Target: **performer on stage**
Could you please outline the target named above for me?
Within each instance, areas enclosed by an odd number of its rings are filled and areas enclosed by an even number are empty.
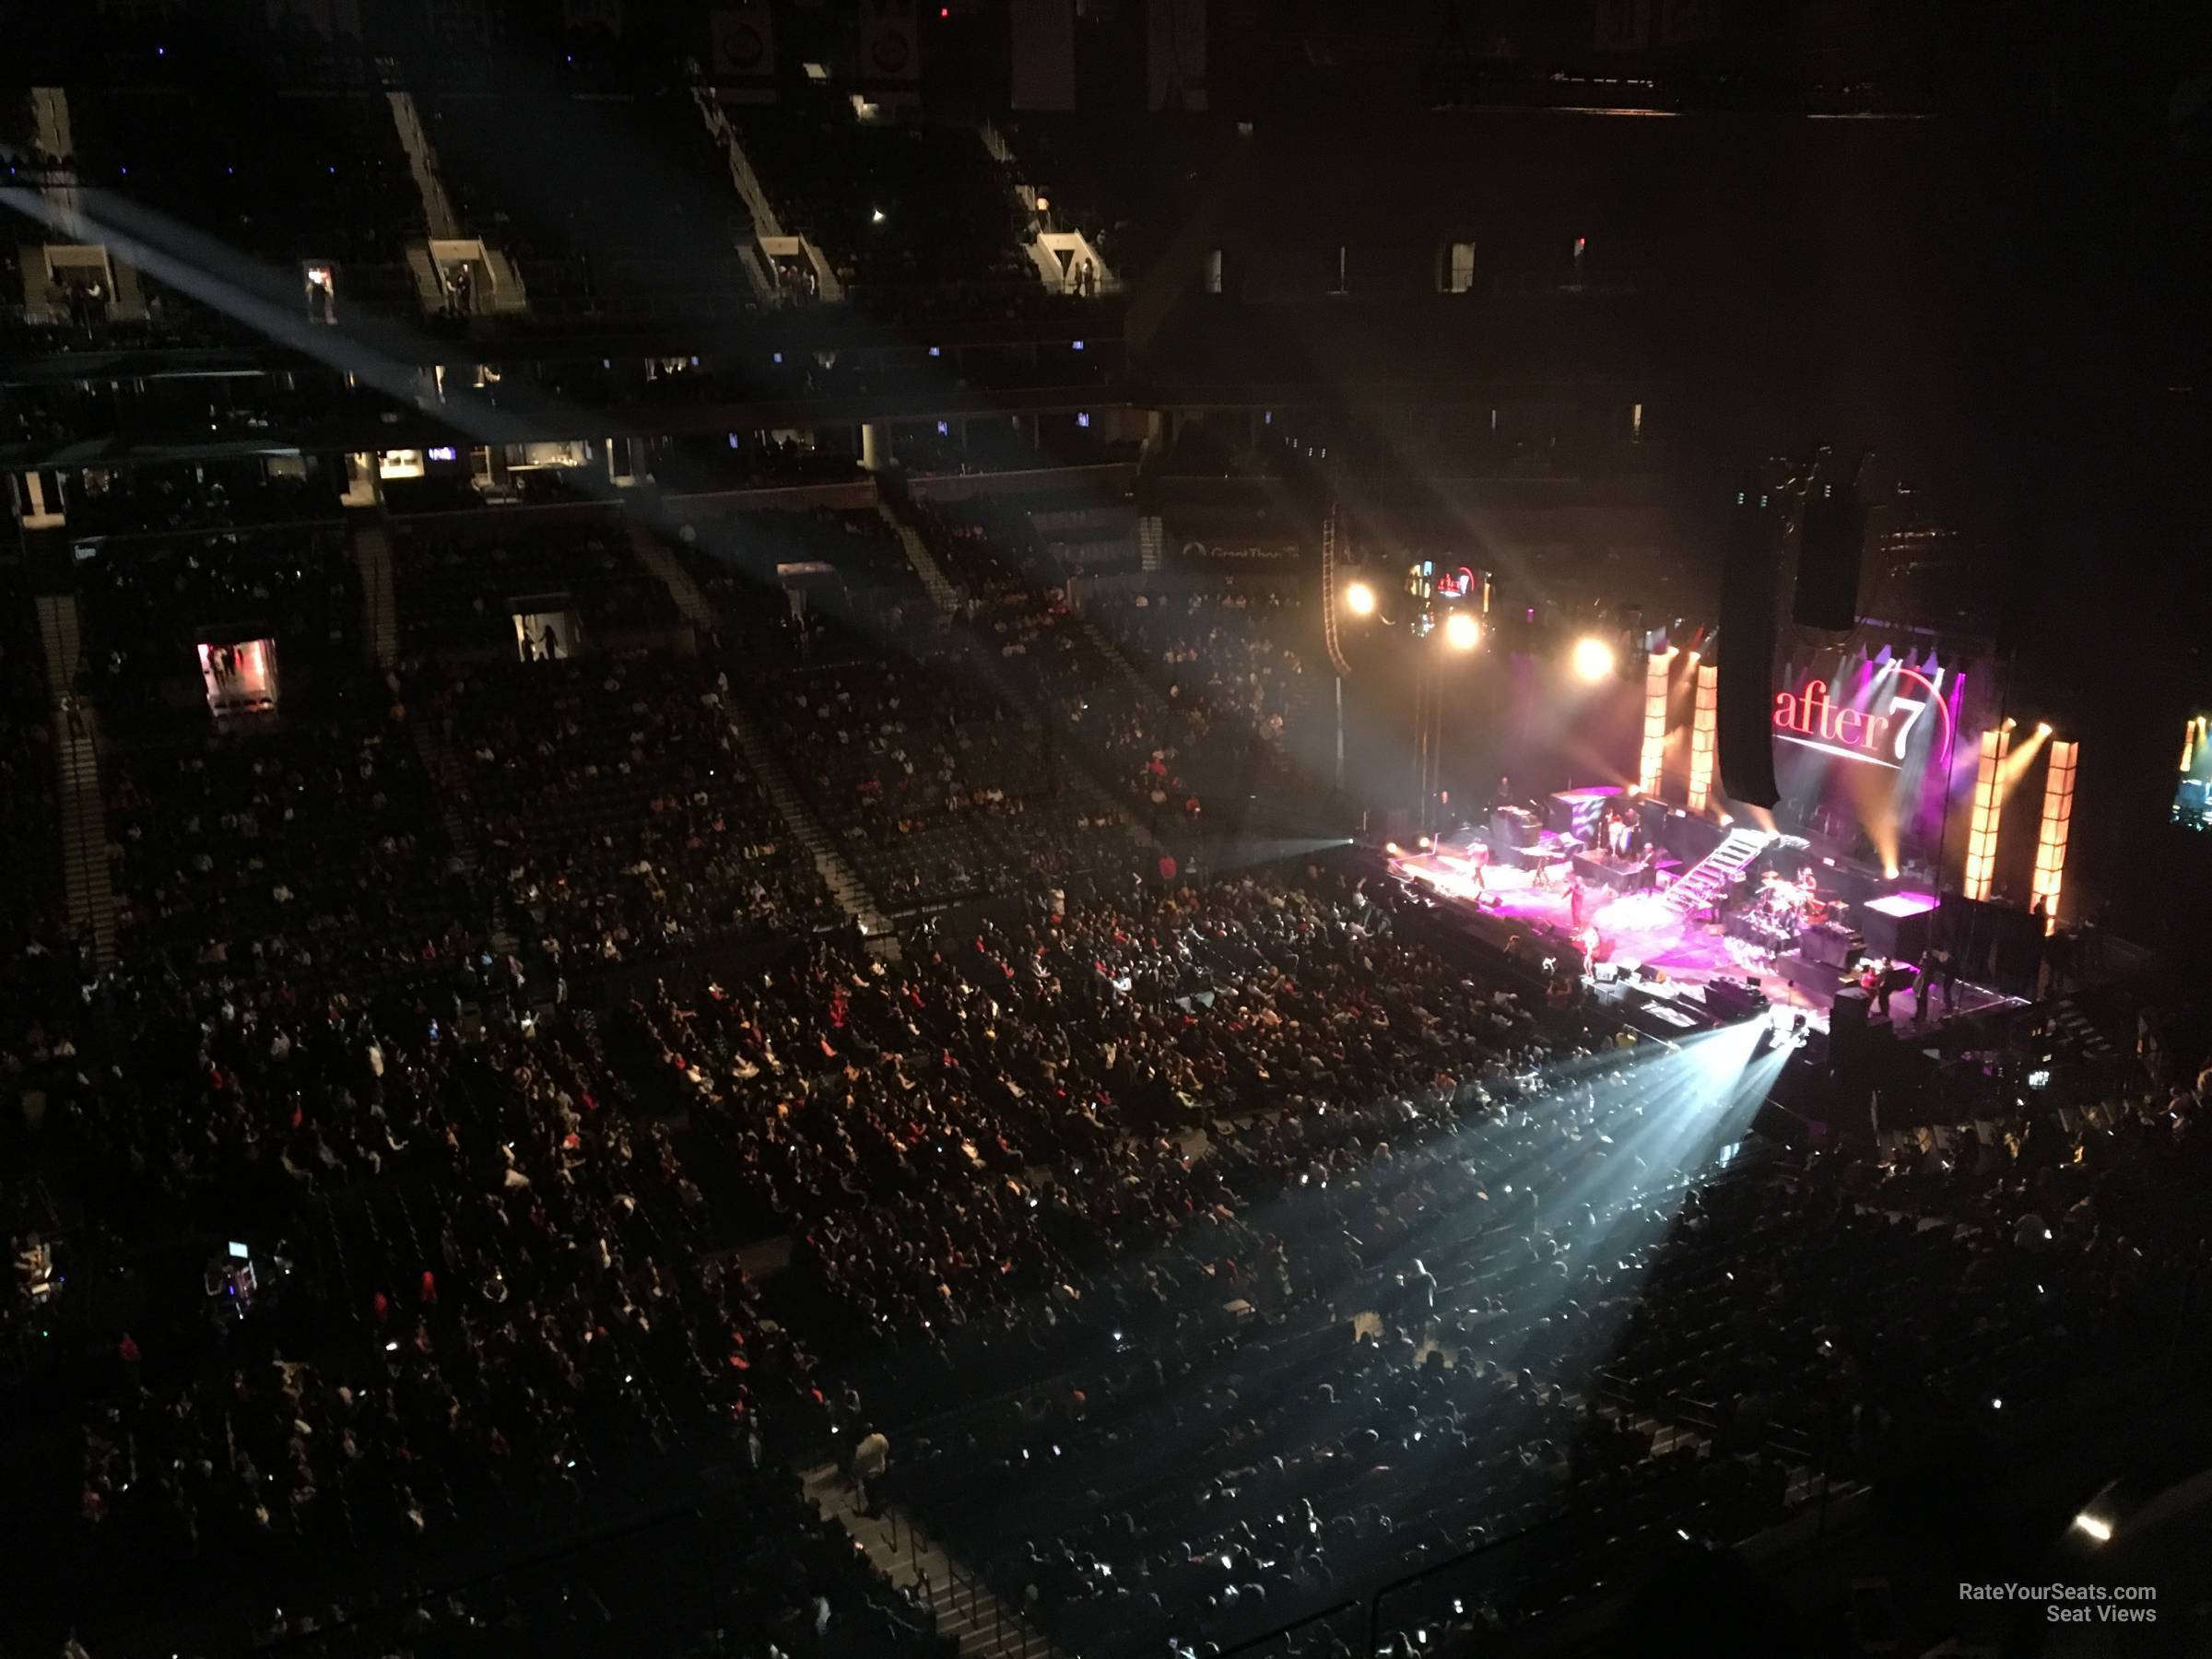
[[[1567,890],[1570,909],[1571,929],[1578,935],[1585,928],[1584,906],[1585,902],[1585,889],[1579,875],[1570,878]]]

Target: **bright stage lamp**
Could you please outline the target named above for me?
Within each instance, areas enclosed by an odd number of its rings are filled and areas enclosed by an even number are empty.
[[[1347,586],[1345,594],[1347,606],[1354,615],[1364,617],[1373,614],[1377,606],[1376,594],[1371,587],[1364,582],[1354,582]]]
[[[1571,661],[1575,674],[1584,681],[1594,683],[1602,680],[1616,672],[1617,659],[1613,648],[1604,640],[1591,636],[1579,640],[1573,647]]]
[[[1453,611],[1446,618],[1443,630],[1445,641],[1453,649],[1465,652],[1473,650],[1479,641],[1479,627],[1476,618],[1465,611]]]

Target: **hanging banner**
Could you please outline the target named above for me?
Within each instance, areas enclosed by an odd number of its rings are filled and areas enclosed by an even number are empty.
[[[1012,105],[1016,110],[1072,111],[1076,102],[1074,0],[1011,0],[1012,65]]]
[[[740,4],[717,7],[711,16],[711,62],[716,76],[751,78],[774,76],[774,45],[772,18],[768,0],[746,0]]]
[[[1206,107],[1206,80],[1207,34],[1206,0],[1147,0],[1147,108],[1157,111],[1166,107],[1200,112]]]
[[[914,81],[921,76],[918,10],[913,0],[864,0],[861,19],[861,66],[864,78],[881,81]]]

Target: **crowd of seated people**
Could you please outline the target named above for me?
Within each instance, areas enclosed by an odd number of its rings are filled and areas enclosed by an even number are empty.
[[[404,649],[411,654],[424,651],[520,653],[514,614],[574,610],[592,639],[608,644],[676,629],[679,614],[666,588],[636,561],[621,522],[594,515],[581,523],[535,522],[517,529],[488,523],[465,523],[452,529],[408,525],[394,541],[394,556]],[[554,654],[564,654],[579,642],[562,641]]]
[[[1541,1339],[1547,1371],[1604,1345],[1587,1312],[1560,1323],[1565,1243],[1531,1253],[1513,1240],[1640,1119],[1644,1097],[1540,1083],[1534,1069],[1559,1037],[1496,989],[1462,981],[1421,947],[1392,937],[1387,912],[1350,888],[1266,882],[1140,905],[1102,905],[965,941],[893,976],[818,957],[772,979],[644,1001],[632,1014],[759,1210],[799,1235],[790,1297],[839,1336],[829,1351],[895,1374],[918,1418],[982,1368],[1003,1383],[1079,1369],[1035,1395],[935,1428],[899,1475],[896,1492],[1056,1639],[1081,1652],[1153,1652],[1165,1633],[1245,1634],[1354,1571],[1394,1561],[1415,1536],[1440,1548],[1554,1513],[1570,1486],[1649,1500],[1664,1488],[1679,1513],[1749,1528],[1773,1510],[1752,1493],[1708,1494],[1700,1471],[1647,1465],[1650,1437],[1529,1375]],[[1345,1322],[1378,1305],[1393,1312],[1384,1339],[1353,1343]],[[1455,1445],[1488,1462],[1480,1486],[1433,1453]],[[1567,1234],[1582,1211],[1568,1206],[1549,1229]],[[1485,1199],[1448,1205],[1461,1182]]]
[[[380,697],[367,693],[275,728],[218,732],[143,747],[112,747],[102,761],[123,949],[176,962],[235,965],[241,973],[282,972],[310,983],[374,985],[466,957],[477,943],[472,885],[447,840],[432,787],[397,709],[387,712]]]
[[[442,938],[366,894],[458,880],[451,864],[377,831],[439,818],[404,736],[350,728],[217,745],[154,782],[147,755],[121,759],[117,821],[124,889],[164,905],[147,924],[174,946],[85,984],[15,948],[6,979],[6,1135],[101,1218],[63,1246],[78,1281],[181,1237],[253,1240],[265,1304],[240,1312],[214,1280],[107,1337],[80,1448],[73,1550],[108,1570],[225,1561],[247,1593],[319,1609],[321,1568],[476,1547],[621,1509],[686,1458],[732,1461],[763,1536],[733,1595],[768,1621],[848,1618],[888,1652],[929,1652],[928,1621],[819,1532],[771,1465],[923,1419],[875,1494],[915,1512],[1063,1646],[1088,1655],[1239,1639],[1377,1580],[1512,1536],[1550,1541],[1466,1603],[1469,1620],[1506,1626],[1578,1594],[1656,1530],[1738,1537],[1778,1520],[1810,1490],[1807,1444],[1841,1443],[1843,1474],[1871,1472],[1908,1426],[1997,1394],[2022,1416],[2099,1364],[2166,1351],[2171,1276],[2202,1266],[2183,1218],[2206,1147],[2193,1093],[1991,1138],[1963,1159],[1745,1160],[1716,1180],[1682,1139],[1683,1063],[1618,1046],[1580,997],[1540,1009],[1512,971],[1447,954],[1386,885],[1328,869],[1027,907],[882,963],[825,935],[764,965],[641,989],[606,1036],[473,936]],[[726,760],[714,665],[651,658],[527,665],[408,688],[408,719],[435,724],[493,849],[503,808],[545,834],[544,789],[627,763],[621,834]],[[818,700],[900,721],[888,676],[819,668],[768,694]],[[764,1290],[708,1246],[782,1230],[791,1265]],[[960,694],[908,665],[915,710],[961,724]],[[21,1018],[35,979],[68,992]],[[440,914],[491,908],[450,886]],[[1013,1400],[972,1403],[982,1373]]]
[[[82,1434],[72,1449],[70,1565],[121,1591],[75,1614],[91,1631],[135,1603],[191,1631],[253,1611],[260,1634],[343,1641],[393,1604],[361,1585],[389,1583],[412,1633],[443,1635],[444,1598],[406,1594],[400,1574],[476,1580],[502,1547],[664,1507],[671,1485],[688,1491],[702,1454],[732,1465],[714,1501],[724,1521],[755,1528],[709,1606],[735,1646],[701,1648],[760,1659],[773,1633],[837,1626],[836,1653],[935,1654],[927,1613],[877,1579],[845,1539],[841,1548],[781,1467],[789,1450],[853,1430],[854,1396],[823,1392],[805,1341],[764,1316],[756,1285],[709,1252],[707,1206],[664,1128],[643,1119],[588,1026],[559,1018],[522,1018],[483,981],[480,1022],[458,992],[365,1001],[300,994],[293,982],[188,969],[180,974],[108,976],[91,1002],[7,1049],[8,1077],[41,1090],[40,1168],[95,1207],[72,1267],[130,1274],[162,1287],[88,1371]],[[593,1603],[598,1623],[646,1614],[600,1581]],[[218,1265],[181,1271],[162,1254],[201,1239]],[[185,1594],[216,1562],[229,1591],[222,1599]],[[524,1627],[574,1609],[540,1604],[509,1610]],[[252,1277],[227,1241],[244,1235]]]
[[[951,942],[890,977],[816,954],[763,981],[711,987],[686,1004],[668,992],[634,1011],[704,1132],[723,1141],[759,1209],[801,1231],[800,1268],[863,1350],[1011,1346],[1008,1361],[1069,1335],[1013,1315],[1026,1294],[1093,1286],[1091,1275],[1170,1237],[1225,1196],[1226,1159],[1190,1160],[1165,1131],[1287,1107],[1343,1087],[1414,1086],[1450,1053],[1483,1054],[1535,1041],[1526,1015],[1486,993],[1434,987],[1441,967],[1424,949],[1369,934],[1383,917],[1362,889],[1324,878],[1313,887],[1232,882],[1198,896],[1101,900]],[[1425,1041],[1394,1053],[1385,1034],[1425,998],[1433,1009]],[[1388,993],[1357,986],[1391,962]],[[1052,1172],[1043,1187],[1019,1178],[1041,1166]]]
[[[1680,1062],[1604,1052],[1579,1009],[1541,1014],[1396,934],[1392,906],[1324,884],[1232,883],[1200,897],[1086,911],[969,938],[892,974],[818,955],[762,982],[656,994],[632,1018],[755,1208],[797,1234],[789,1305],[823,1327],[831,1359],[900,1379],[912,1418],[930,1420],[888,1489],[1073,1652],[1115,1653],[1249,1636],[1376,1582],[1524,1533],[1560,1546],[1467,1596],[1470,1620],[1490,1630],[1558,1607],[1677,1527],[1732,1541],[1777,1522],[1812,1492],[1822,1454],[1837,1478],[1871,1477],[1910,1436],[1954,1412],[2028,1415],[2116,1357],[2147,1357],[2177,1328],[2160,1286],[2202,1264],[2171,1230],[2205,1151],[2194,1096],[2177,1121],[2165,1100],[1991,1148],[1971,1182],[1936,1178],[1954,1226],[1924,1227],[1910,1182],[1835,1159],[1755,1160],[1713,1178],[1702,1160],[1743,1124],[1683,1147]],[[1013,1402],[932,1417],[982,1367],[999,1383],[1053,1379]],[[2128,1240],[2154,1228],[2171,1241],[2139,1258]]]
[[[959,1636],[940,1631],[916,1586],[897,1587],[878,1573],[847,1531],[822,1515],[790,1472],[765,1465],[759,1471],[736,1470],[698,1507],[442,1594],[394,1594],[376,1603],[288,1608],[257,1631],[263,1641],[309,1659],[471,1659],[494,1652],[527,1653],[551,1659],[593,1659],[608,1653],[650,1653],[674,1659],[770,1659],[800,1653],[828,1659],[957,1659]]]
[[[198,672],[192,643],[202,635],[229,643],[244,639],[275,639],[281,662],[344,664],[359,660],[359,572],[341,530],[280,531],[259,535],[217,533],[167,539],[154,546],[112,545],[78,568],[88,652],[97,665],[96,691],[104,709],[116,712],[152,702],[165,679]]]
[[[477,840],[477,857],[506,900],[509,926],[553,972],[571,961],[654,960],[731,939],[800,935],[830,924],[839,913],[813,861],[747,769],[729,721],[729,674],[690,658],[640,653],[550,663],[481,665],[425,671],[415,695],[418,714],[441,732],[451,790]]]
[[[874,892],[892,910],[1016,889],[1077,873],[1109,873],[1128,867],[1135,853],[1127,831],[1103,802],[1093,803],[1058,771],[1043,730],[996,694],[970,657],[963,635],[940,635],[913,653],[855,654],[824,666],[788,671],[772,684],[772,730],[830,828],[841,834]]]
[[[1186,716],[1194,727],[1215,720],[1229,727],[1237,742],[1254,735],[1277,758],[1290,753],[1296,738],[1313,736],[1323,693],[1323,677],[1309,667],[1320,655],[1319,623],[1292,584],[1253,583],[1226,579],[1104,595],[1085,609],[1145,671],[1172,710]]]

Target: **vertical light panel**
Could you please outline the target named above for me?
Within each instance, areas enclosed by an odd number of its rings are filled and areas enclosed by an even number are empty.
[[[1687,805],[1691,811],[1703,812],[1709,808],[1716,750],[1717,713],[1717,666],[1700,664],[1698,668],[1691,739],[1690,772]]]
[[[2181,761],[2180,771],[2184,776],[2192,771],[2201,728],[2204,724],[2204,716],[2193,717],[2185,723],[2184,735],[2184,747]]]
[[[1661,793],[1667,723],[1669,668],[1675,653],[1673,647],[1665,652],[1651,653],[1647,666],[1646,702],[1638,789],[1646,795],[1656,796]]]
[[[2055,930],[2074,801],[2077,743],[2054,741],[2050,747],[2046,784],[2040,827],[2033,890],[2042,900],[2047,934]]]
[[[1963,880],[1963,896],[1971,900],[1987,900],[1992,888],[2003,800],[2002,767],[2009,749],[2010,729],[2000,725],[1982,734]]]

